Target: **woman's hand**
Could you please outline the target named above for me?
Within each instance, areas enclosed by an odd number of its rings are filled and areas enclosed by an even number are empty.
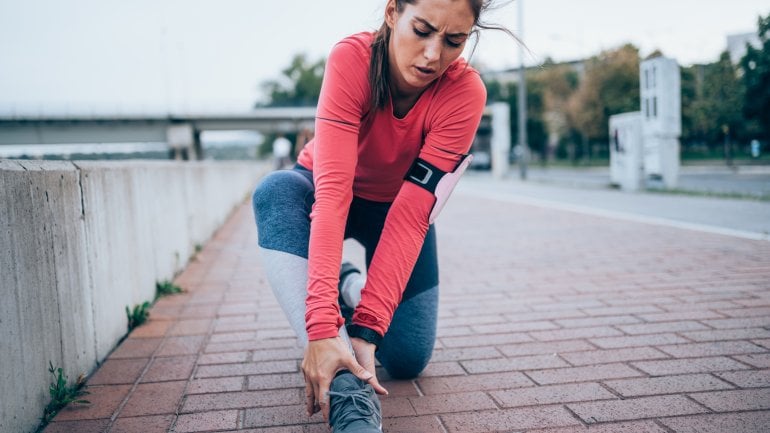
[[[372,380],[382,389],[376,381],[372,360],[372,373],[359,364],[350,352],[346,343],[339,337],[310,341],[306,349],[301,367],[305,378],[307,400],[306,404],[308,415],[311,416],[318,411],[322,411],[324,420],[329,421],[329,401],[328,392],[334,376],[338,371],[346,369],[363,381],[368,382]]]
[[[375,365],[375,356],[376,346],[373,344],[359,338],[352,337],[350,340],[358,363],[372,375],[371,379],[367,381],[373,388],[377,394],[383,395],[387,395],[388,391],[381,385],[380,385],[376,376]]]

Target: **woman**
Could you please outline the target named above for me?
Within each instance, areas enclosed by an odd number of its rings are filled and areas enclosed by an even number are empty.
[[[375,393],[387,394],[375,376],[375,356],[392,378],[415,378],[429,362],[435,339],[438,298],[438,272],[435,234],[432,223],[470,159],[467,155],[482,115],[487,93],[478,74],[460,56],[470,34],[480,28],[489,28],[478,21],[487,4],[482,0],[387,0],[383,25],[377,33],[360,33],[344,39],[334,47],[328,59],[317,111],[315,138],[302,150],[294,169],[275,172],[265,178],[254,193],[253,202],[259,233],[260,252],[269,282],[302,343],[306,345],[302,369],[305,377],[308,415],[321,411],[336,431],[381,432],[380,406]],[[367,278],[347,263],[340,268],[344,238],[355,238],[366,248]]]

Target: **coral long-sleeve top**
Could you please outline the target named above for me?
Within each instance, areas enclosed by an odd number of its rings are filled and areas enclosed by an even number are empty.
[[[431,192],[403,179],[412,164],[418,157],[445,171],[452,171],[471,145],[486,102],[486,91],[478,73],[461,58],[452,63],[441,77],[434,81],[421,95],[411,110],[402,118],[394,117],[391,100],[382,110],[370,110],[370,89],[368,74],[374,33],[352,34],[333,47],[327,62],[315,120],[315,138],[307,144],[298,157],[299,164],[313,171],[315,189],[315,202],[312,209],[309,254],[308,296],[306,302],[306,328],[310,340],[336,337],[343,323],[337,302],[339,270],[342,254],[344,230],[353,195],[369,200],[392,203],[369,268],[360,303],[354,313],[353,322],[385,335],[419,254],[429,225],[428,220],[435,198]]]

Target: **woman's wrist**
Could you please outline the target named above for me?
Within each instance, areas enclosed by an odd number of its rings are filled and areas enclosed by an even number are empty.
[[[353,338],[357,338],[361,339],[378,347],[383,338],[383,336],[376,331],[367,327],[355,324],[348,324],[346,328],[348,335]]]

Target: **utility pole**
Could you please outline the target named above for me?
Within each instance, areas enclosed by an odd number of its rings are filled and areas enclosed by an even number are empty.
[[[527,115],[526,88],[524,58],[524,49],[523,42],[524,38],[523,23],[523,0],[517,0],[518,6],[518,23],[519,33],[518,37],[522,41],[519,45],[519,60],[520,66],[519,70],[518,93],[518,149],[517,156],[521,180],[526,180],[527,176],[527,166],[529,155],[529,148],[527,142],[527,130],[526,125]]]

